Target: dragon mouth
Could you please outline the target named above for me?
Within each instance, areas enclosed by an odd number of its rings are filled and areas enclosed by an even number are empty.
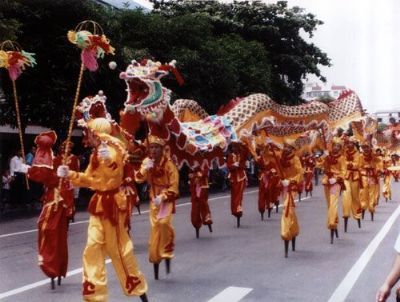
[[[144,81],[138,78],[132,78],[127,81],[129,97],[126,103],[126,105],[130,105],[137,106],[141,105],[144,99],[148,97],[150,92],[150,88],[148,84]]]

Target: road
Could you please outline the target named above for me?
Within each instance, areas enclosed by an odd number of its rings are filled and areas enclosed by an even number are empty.
[[[149,300],[160,302],[199,302],[308,301],[374,301],[375,294],[391,267],[395,254],[393,247],[398,231],[400,210],[399,203],[400,184],[393,183],[394,199],[388,202],[381,201],[373,222],[367,214],[360,230],[354,220],[349,221],[348,233],[343,233],[343,219],[340,220],[339,238],[331,246],[329,232],[326,228],[326,206],[321,185],[315,188],[313,196],[301,201],[296,208],[301,230],[297,242],[297,252],[289,252],[289,258],[284,258],[283,243],[280,237],[280,217],[282,208],[269,219],[261,222],[257,207],[257,188],[248,188],[245,194],[244,213],[240,229],[236,228],[236,220],[230,214],[230,193],[215,194],[210,196],[210,205],[214,221],[212,234],[204,226],[200,232],[200,238],[196,240],[194,229],[190,222],[190,206],[188,198],[180,198],[174,221],[176,232],[176,255],[172,262],[172,273],[166,276],[163,264],[160,268],[160,281],[153,280],[153,270],[147,259],[147,241],[149,229],[148,213],[143,205],[142,215],[133,215],[132,227],[136,258],[149,283]],[[81,258],[86,240],[88,214],[83,211],[76,214],[76,222],[69,227],[69,274],[55,290],[50,289],[49,282],[37,266],[36,216],[0,221],[0,301],[81,301]],[[109,285],[109,301],[139,301],[139,298],[128,298],[123,295],[110,262],[107,267]]]

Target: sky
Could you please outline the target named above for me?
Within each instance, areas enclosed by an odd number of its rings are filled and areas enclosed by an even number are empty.
[[[366,109],[371,113],[387,110],[400,109],[400,76],[396,77],[400,72],[400,61],[399,57],[400,49],[400,17],[400,4],[400,0],[288,0],[289,6],[299,6],[305,8],[306,12],[312,13],[325,23],[317,29],[311,41],[331,58],[332,67],[320,67],[329,84],[344,85],[357,93]],[[147,0],[140,0],[141,4],[148,8],[152,6]],[[267,3],[275,3],[275,0],[263,0]],[[222,0],[227,3],[231,0]],[[310,80],[316,79],[310,76]]]

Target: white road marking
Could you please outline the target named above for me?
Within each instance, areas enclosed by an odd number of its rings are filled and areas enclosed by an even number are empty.
[[[0,238],[4,238],[12,236],[20,235],[30,233],[37,232],[37,229],[34,229],[30,230],[11,233],[0,235]],[[231,196],[229,195],[224,195],[222,196],[211,198],[208,200],[210,201],[227,198]],[[87,223],[90,221],[88,220],[81,220],[83,221],[79,221],[71,223],[69,224],[71,225],[75,225],[80,224]],[[189,202],[185,203],[176,205],[176,207],[180,207],[189,205],[192,203]],[[249,191],[244,193],[244,195],[252,194],[253,193],[258,192],[258,190],[252,190],[254,191]],[[146,211],[141,211],[141,213],[147,213],[150,211],[148,210],[144,210]],[[135,215],[139,215],[138,212],[136,212],[132,214]]]
[[[400,206],[399,205],[386,222],[379,232],[370,243],[356,262],[347,274],[330,298],[328,302],[339,302],[344,301],[348,295],[361,274],[372,257],[379,246],[381,242],[385,237],[400,214]]]
[[[0,300],[29,290],[43,285],[49,285],[49,279],[51,278],[46,278],[48,279],[43,280],[33,283],[14,289],[6,292],[0,293]],[[82,273],[83,270],[82,267],[71,271],[68,271],[66,277],[69,277],[78,274]],[[105,264],[111,263],[111,259],[107,259]]]
[[[49,278],[44,280],[40,281],[23,286],[0,294],[0,300],[7,297],[18,294],[25,291],[44,285],[49,283]],[[67,272],[66,278],[80,273],[81,273],[83,269],[82,267],[77,269]],[[2,235],[4,237],[16,235],[20,233],[27,233],[32,232],[37,230],[31,230],[29,231],[21,232]],[[226,198],[231,196],[229,195],[220,196],[208,199],[211,201]],[[222,301],[227,301],[232,302],[239,301],[239,300],[232,299],[226,300],[209,300],[213,302]],[[249,191],[244,193],[246,195],[258,192],[258,190]],[[236,289],[244,289],[246,288],[232,287],[228,287],[225,291],[231,288]],[[188,203],[179,204],[177,207],[186,205],[191,204],[189,201]],[[76,224],[81,223],[88,222],[88,220],[84,221],[80,221],[71,224]],[[305,200],[310,198],[310,196],[300,199]],[[111,261],[109,258],[105,263],[110,263]],[[147,210],[141,212],[143,213],[150,212]],[[222,292],[217,296],[212,299],[218,298],[217,297],[224,292]],[[249,290],[245,295],[253,289],[245,289]],[[282,204],[278,206],[282,208]],[[133,214],[138,215],[138,212]]]
[[[227,288],[206,302],[235,302],[239,301],[250,292],[254,289],[251,288],[235,287],[227,287]]]

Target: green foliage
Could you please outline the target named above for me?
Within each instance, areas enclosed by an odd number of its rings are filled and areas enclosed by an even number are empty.
[[[185,86],[179,87],[172,76],[163,80],[164,84],[173,91],[175,97],[195,99],[211,114],[216,112],[220,106],[235,97],[257,92],[268,93],[273,99],[289,104],[297,103],[303,88],[301,80],[308,72],[321,76],[317,65],[329,65],[328,57],[315,46],[304,41],[299,34],[302,30],[311,36],[314,31],[322,22],[299,8],[288,8],[284,1],[270,6],[259,2],[237,2],[226,4],[215,1],[156,1],[154,11],[149,13],[139,10],[122,9],[114,10],[90,0],[2,0],[0,4],[0,40],[10,39],[17,40],[26,51],[36,53],[38,65],[25,71],[17,82],[24,124],[33,123],[65,131],[74,97],[80,62],[78,49],[68,42],[65,34],[83,20],[91,19],[101,24],[116,50],[116,55],[99,61],[100,69],[94,73],[85,72],[81,96],[93,95],[101,88],[108,97],[108,107],[115,118],[126,97],[125,83],[118,78],[119,71],[109,71],[107,63],[114,59],[123,70],[131,60],[151,57],[162,62],[177,60],[179,69],[185,80]],[[7,104],[0,105],[1,123],[15,124],[11,85],[3,69],[0,80],[7,97]]]

